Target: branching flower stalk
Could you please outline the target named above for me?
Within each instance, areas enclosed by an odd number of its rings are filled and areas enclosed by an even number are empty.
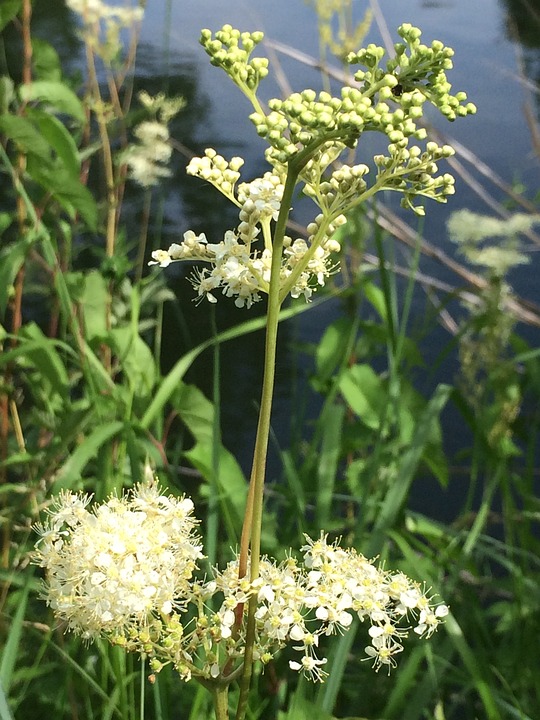
[[[144,11],[142,3],[135,7],[108,4],[102,0],[67,0],[67,6],[78,15],[81,23],[81,34],[84,42],[89,84],[86,101],[89,110],[95,117],[98,129],[106,194],[105,242],[105,254],[108,259],[114,256],[123,188],[123,169],[116,173],[109,127],[112,120],[123,122],[125,114],[119,99],[119,92],[129,68],[134,66],[138,34]],[[129,30],[131,37],[130,48],[122,77],[115,77],[113,68],[119,57],[122,45],[120,38],[122,30]],[[110,99],[106,100],[101,90],[96,63],[96,57],[101,58],[105,70]],[[102,351],[104,364],[108,371],[112,371],[112,354],[109,347],[105,345]],[[111,324],[111,309],[110,304],[107,310],[107,324]]]
[[[199,294],[216,303],[213,291],[221,286],[225,295],[236,296],[236,305],[250,307],[265,292],[268,296],[267,325],[263,387],[251,478],[239,556],[239,577],[245,576],[250,551],[252,583],[258,576],[265,473],[274,381],[275,358],[280,307],[289,294],[307,299],[333,270],[331,253],[340,249],[332,234],[345,220],[345,213],[382,190],[395,190],[403,194],[403,205],[422,215],[424,206],[414,204],[418,197],[429,197],[443,203],[454,190],[452,175],[436,176],[438,160],[453,155],[453,148],[428,142],[424,150],[409,143],[409,139],[424,140],[427,132],[416,124],[422,116],[424,103],[429,100],[450,120],[476,111],[463,92],[453,96],[444,71],[452,67],[452,51],[436,40],[430,47],[420,44],[420,30],[405,23],[398,31],[404,41],[395,45],[396,57],[380,67],[386,51],[374,45],[348,56],[348,63],[366,66],[354,74],[359,87],[343,87],[340,98],[306,89],[283,100],[269,100],[267,114],[255,95],[259,84],[269,71],[265,58],[250,58],[254,48],[262,39],[262,33],[241,33],[227,25],[214,35],[206,29],[200,39],[213,64],[223,69],[252,103],[255,111],[250,117],[258,132],[270,144],[265,156],[272,166],[270,177],[275,189],[283,187],[277,218],[272,203],[255,210],[249,197],[243,204],[234,190],[242,160],[235,157],[229,164],[212,150],[189,164],[188,171],[212,183],[241,209],[239,226],[217,245],[208,244],[204,235],[186,234],[184,243],[154,253],[152,261],[163,266],[180,259],[201,259],[214,264],[213,271],[201,271],[193,282]],[[389,138],[388,155],[375,156],[376,180],[369,186],[364,178],[371,171],[367,165],[341,166],[328,177],[324,174],[346,148],[355,148],[363,132],[371,130],[382,132]],[[322,211],[309,226],[309,242],[287,238],[286,227],[297,182],[304,182],[303,192],[314,200]],[[245,717],[254,651],[257,598],[252,597],[249,606],[244,666],[237,720]],[[265,244],[264,251],[252,250],[261,229]],[[277,220],[272,240],[268,245],[269,216]]]
[[[118,86],[112,76],[111,68],[114,59],[118,54],[121,46],[119,37],[122,29],[128,28],[133,33],[129,61],[134,63],[134,54],[136,30],[145,12],[142,7],[127,7],[106,5],[102,0],[67,0],[68,7],[79,15],[82,23],[82,35],[84,40],[89,80],[89,98],[92,111],[95,115],[99,131],[107,195],[106,250],[107,257],[112,257],[114,253],[117,226],[118,194],[119,188],[115,177],[113,156],[109,134],[108,125],[115,114],[121,117],[123,113],[118,98]],[[107,72],[107,77],[111,98],[110,103],[106,102],[102,95],[95,62],[96,55],[102,59]]]
[[[151,264],[167,267],[172,262],[187,260],[206,263],[191,279],[199,301],[216,302],[219,291],[246,309],[268,296],[263,386],[247,504],[238,557],[204,583],[197,579],[197,560],[203,556],[196,534],[191,501],[167,496],[151,481],[135,489],[132,494],[87,510],[88,499],[68,494],[60,496],[48,522],[41,526],[35,561],[47,569],[45,596],[57,615],[67,621],[68,627],[87,639],[99,636],[149,658],[153,673],[171,663],[183,680],[196,679],[212,692],[217,720],[228,719],[228,687],[235,680],[241,681],[236,720],[245,720],[254,662],[265,665],[288,643],[301,655],[289,667],[317,682],[324,680],[326,659],[318,655],[319,638],[348,630],[355,616],[370,624],[366,656],[376,668],[391,668],[409,630],[428,638],[448,612],[445,605],[434,605],[424,589],[400,573],[385,572],[354,551],[329,542],[324,532],[318,539],[307,538],[300,561],[291,556],[281,564],[260,555],[264,481],[271,416],[280,308],[288,297],[309,299],[336,269],[340,246],[334,236],[350,209],[384,189],[402,193],[404,206],[421,215],[424,211],[417,198],[427,197],[443,203],[454,190],[452,176],[438,174],[438,161],[453,154],[452,148],[429,142],[422,148],[414,143],[426,139],[426,131],[417,125],[426,102],[432,103],[450,120],[476,111],[463,92],[452,96],[445,72],[452,67],[452,51],[437,40],[428,47],[420,43],[420,30],[405,23],[398,30],[403,42],[395,45],[396,56],[383,66],[384,50],[374,45],[349,55],[348,63],[366,67],[355,73],[356,87],[343,87],[339,96],[308,90],[268,102],[268,112],[257,98],[258,85],[268,72],[268,60],[251,56],[263,33],[242,33],[226,24],[217,34],[203,29],[200,41],[214,65],[221,67],[253,104],[252,123],[268,144],[266,158],[272,168],[260,178],[237,185],[243,160],[237,157],[228,161],[212,149],[191,160],[186,171],[211,183],[239,208],[239,224],[218,242],[208,242],[204,233],[184,232],[183,242],[153,252]],[[387,153],[374,157],[374,166],[337,164],[342,153],[355,149],[364,131],[380,132],[388,138]],[[319,207],[307,229],[308,239],[288,237],[286,228],[297,186]]]

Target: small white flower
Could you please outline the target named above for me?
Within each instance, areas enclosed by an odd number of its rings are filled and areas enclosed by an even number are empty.
[[[311,680],[315,680],[322,681],[329,674],[324,671],[320,667],[327,663],[327,659],[318,659],[308,656],[304,656],[301,662],[293,661],[289,661],[289,667],[294,670],[302,673]]]

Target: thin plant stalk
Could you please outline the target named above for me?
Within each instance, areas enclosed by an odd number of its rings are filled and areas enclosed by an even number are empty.
[[[105,108],[99,86],[95,64],[93,50],[87,42],[86,47],[87,64],[95,113],[99,131],[106,187],[107,203],[106,238],[106,257],[112,257],[114,253],[116,233],[116,197],[113,159],[105,114]]]
[[[289,167],[273,241],[271,273],[268,301],[264,369],[259,416],[251,476],[239,556],[239,576],[247,574],[248,551],[251,547],[250,579],[254,580],[258,577],[259,569],[265,474],[275,376],[275,368],[280,307],[280,273],[285,232],[293,194],[299,171],[291,162]],[[252,595],[249,603],[243,673],[241,680],[236,720],[243,720],[246,714],[253,663],[253,654],[255,638],[255,612],[257,608],[257,597]]]

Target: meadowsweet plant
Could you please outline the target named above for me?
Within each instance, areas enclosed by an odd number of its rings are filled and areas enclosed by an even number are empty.
[[[478,292],[476,304],[466,304],[468,317],[463,326],[459,341],[460,383],[464,393],[474,410],[476,420],[483,431],[488,445],[494,454],[502,457],[515,455],[518,451],[512,440],[513,424],[519,412],[522,400],[522,392],[511,350],[511,338],[516,322],[515,314],[508,311],[514,295],[507,277],[512,268],[529,263],[529,257],[522,250],[518,235],[530,231],[538,222],[538,217],[517,213],[505,220],[461,210],[452,214],[448,222],[449,235],[467,261],[478,268],[484,277],[486,285]]]
[[[385,58],[385,49],[372,45],[347,57],[356,82],[334,95],[309,89],[263,104],[258,97],[259,85],[268,73],[268,60],[252,55],[264,36],[259,32],[241,32],[227,25],[216,33],[203,29],[200,41],[213,64],[223,70],[252,104],[251,123],[267,144],[268,172],[250,181],[241,179],[242,158],[225,159],[211,148],[188,164],[187,172],[212,184],[238,208],[238,224],[216,239],[187,229],[181,242],[153,252],[151,263],[164,267],[181,260],[198,261],[199,268],[191,279],[197,300],[216,303],[221,295],[232,298],[237,306],[248,308],[267,300],[265,364],[255,448],[241,540],[235,559],[224,569],[216,568],[211,577],[201,577],[196,568],[202,554],[190,501],[167,496],[151,481],[128,494],[88,510],[88,498],[62,494],[41,530],[35,561],[47,569],[46,600],[71,629],[87,638],[101,636],[149,658],[154,673],[171,663],[184,680],[196,679],[212,691],[217,720],[228,718],[228,688],[234,680],[240,683],[236,719],[245,719],[254,663],[266,664],[287,644],[293,649],[290,669],[322,682],[328,672],[326,659],[319,647],[322,636],[346,632],[356,618],[369,624],[366,657],[376,668],[392,668],[410,630],[429,638],[447,613],[446,605],[433,602],[424,588],[401,574],[383,570],[351,548],[343,548],[324,533],[316,539],[307,538],[299,559],[292,549],[283,563],[261,556],[263,497],[280,309],[289,297],[309,300],[337,269],[340,246],[335,234],[351,209],[385,189],[401,193],[403,206],[422,216],[424,198],[444,202],[455,190],[452,176],[439,170],[438,163],[453,154],[452,148],[429,141],[420,123],[426,102],[434,105],[449,121],[476,111],[463,92],[453,95],[445,73],[452,67],[452,51],[437,41],[424,46],[419,29],[403,24],[393,58]],[[286,234],[294,195],[299,189],[316,207],[305,238]],[[340,163],[340,157],[356,147],[361,153],[363,133],[372,131],[386,137],[386,152],[353,165]]]
[[[144,2],[132,6],[128,5],[112,5],[100,0],[66,0],[67,6],[81,17],[82,24],[81,33],[86,44],[100,57],[107,62],[113,61],[120,51],[122,46],[120,34],[123,30],[131,30],[133,25],[141,22],[144,14]]]
[[[445,604],[434,605],[422,587],[402,574],[383,571],[352,549],[343,549],[323,535],[315,541],[307,537],[300,562],[291,556],[279,564],[268,558],[261,558],[257,577],[251,579],[239,572],[239,556],[211,578],[197,579],[197,562],[203,557],[191,500],[166,495],[155,482],[146,482],[121,498],[114,497],[89,509],[90,496],[66,492],[58,495],[46,521],[35,529],[40,536],[33,561],[46,569],[45,597],[57,616],[66,623],[67,628],[89,641],[103,636],[110,642],[147,657],[154,674],[171,663],[183,680],[197,679],[214,692],[218,718],[225,717],[227,686],[242,673],[247,640],[246,622],[248,602],[253,598],[257,607],[255,615],[254,658],[266,665],[284,645],[291,645],[298,657],[288,663],[291,669],[313,680],[324,680],[326,659],[317,651],[320,637],[346,631],[355,616],[368,623],[370,643],[364,650],[375,668],[395,666],[395,656],[403,650],[402,641],[412,629],[420,636],[430,637],[447,613]]]
[[[162,93],[152,96],[145,91],[138,93],[138,98],[141,104],[150,115],[150,119],[145,120],[136,125],[133,131],[136,141],[125,149],[118,159],[127,165],[130,179],[145,189],[158,185],[161,179],[172,175],[168,166],[172,153],[168,124],[185,106],[185,101],[182,97],[168,98]]]

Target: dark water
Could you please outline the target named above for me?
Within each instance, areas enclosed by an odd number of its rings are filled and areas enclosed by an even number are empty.
[[[524,107],[529,102],[536,121],[539,115],[537,82],[540,76],[540,4],[539,0],[379,0],[379,7],[394,41],[396,26],[408,21],[422,28],[426,42],[438,38],[455,49],[455,68],[450,78],[456,89],[465,90],[478,107],[478,115],[450,124],[434,116],[433,125],[471,150],[507,183],[523,183],[529,198],[537,194],[539,183],[539,158],[535,154]],[[148,5],[142,29],[135,82],[136,88],[184,95],[189,105],[172,125],[173,138],[198,153],[210,145],[226,156],[243,155],[245,180],[267,170],[262,155],[264,147],[248,120],[249,104],[219,70],[210,66],[198,40],[201,28],[217,29],[227,22],[241,29],[262,29],[268,38],[318,57],[317,20],[313,9],[300,0],[278,0],[268,3],[239,0],[152,0]],[[190,228],[214,239],[236,223],[235,214],[212,188],[184,175],[185,159],[180,153],[174,159],[175,176],[163,185],[161,199],[163,215],[150,226],[155,247],[166,247]],[[262,335],[250,335],[223,349],[222,361],[223,429],[225,443],[248,465],[260,385],[263,344]],[[282,327],[274,422],[278,440],[286,445],[289,432],[291,374],[307,375],[310,364],[290,351],[290,342],[316,342],[324,329],[339,314],[339,304],[334,301]],[[175,268],[165,271],[179,297],[184,317],[181,324],[173,312],[166,316],[164,366],[169,367],[190,342],[202,340],[209,332],[208,306],[191,304],[191,289]],[[54,43],[71,73],[83,68],[82,51],[71,16],[61,2],[36,3],[34,22],[36,35]],[[450,211],[465,207],[484,213],[492,210],[459,178],[456,195],[446,207],[428,203],[424,233],[430,242],[451,253],[444,225]],[[293,90],[320,86],[319,73],[278,52],[279,63]],[[516,291],[538,302],[540,293],[537,277],[538,255],[531,251],[531,264],[512,276]],[[249,316],[245,311],[235,311],[231,304],[221,303],[217,310],[216,323],[220,329]],[[423,348],[426,364],[431,366],[441,345],[449,340],[442,330],[435,332]],[[445,429],[451,453],[460,446],[458,421],[448,414]],[[190,376],[209,392],[209,358],[204,358]],[[420,269],[450,282],[458,282],[449,271],[424,258]],[[126,221],[136,228],[140,215],[140,199],[135,193],[126,207]],[[478,174],[473,164],[466,168],[486,185],[496,200],[505,200],[504,193]],[[455,368],[448,362],[430,382],[452,381]],[[261,89],[265,98],[281,94],[278,85],[270,78]],[[419,508],[439,515],[442,509],[432,508],[421,488],[418,499]],[[367,40],[381,43],[380,29],[375,22]],[[297,221],[309,219],[308,205],[297,208]],[[358,20],[362,17],[367,3],[353,4]],[[537,343],[537,331],[523,329],[531,343]],[[424,313],[424,299],[414,301],[420,319]],[[317,401],[311,401],[311,412],[316,412]]]
[[[447,0],[442,2],[381,0],[380,9],[391,33],[401,22],[411,22],[422,28],[426,42],[437,37],[455,49],[455,67],[450,78],[456,89],[464,89],[478,106],[478,115],[450,124],[435,116],[431,119],[435,127],[470,149],[508,184],[522,183],[529,198],[538,193],[539,161],[532,149],[531,133],[523,108],[526,101],[531,103],[534,115],[538,118],[538,95],[530,88],[539,76],[540,4],[489,0]],[[213,146],[226,155],[239,154],[246,158],[245,175],[257,174],[264,170],[260,157],[262,145],[246,121],[247,103],[215,68],[209,66],[197,43],[199,27],[219,28],[226,21],[241,29],[264,29],[267,38],[284,43],[317,57],[318,49],[317,21],[313,10],[302,2],[279,1],[269,4],[231,1],[226,7],[217,1],[172,3],[169,26],[165,7],[153,6],[142,34],[153,45],[162,43],[194,62],[197,69],[197,89],[208,100],[208,112],[194,132],[194,139]],[[224,350],[225,441],[248,461],[254,418],[253,405],[242,400],[258,396],[260,338],[245,337],[239,350]],[[316,342],[325,327],[341,311],[335,302],[282,328],[281,356],[278,361],[278,396],[274,423],[278,437],[286,445],[291,407],[288,401],[291,362],[300,373],[309,374],[309,365],[290,352],[287,341]],[[424,234],[432,244],[454,253],[446,237],[445,223],[450,211],[464,207],[491,214],[491,208],[458,177],[456,196],[445,206],[428,203]],[[450,493],[442,499],[430,479],[417,483],[414,501],[417,509],[448,519],[459,509],[466,489],[457,477]],[[320,86],[319,74],[284,55],[277,55],[293,90]],[[531,265],[513,274],[516,291],[540,301],[540,291],[536,280],[538,256],[531,252]],[[460,418],[449,410],[444,415],[445,444],[451,456],[467,443]],[[455,361],[443,362],[435,375],[426,372],[419,382],[427,396],[437,382],[452,382],[456,371]],[[427,369],[436,362],[440,349],[450,338],[442,329],[433,331],[422,349]],[[420,269],[448,282],[460,284],[450,271],[425,258]],[[467,170],[485,185],[496,200],[505,201],[505,194],[468,164]],[[412,325],[421,324],[426,302],[421,294],[415,300]],[[375,23],[367,40],[380,43],[380,30]],[[280,89],[270,83],[262,89],[267,97],[278,94]],[[537,331],[522,328],[530,343],[538,343]],[[304,222],[309,216],[307,206],[297,208],[297,218]],[[179,232],[183,232],[193,219],[179,216]],[[358,19],[362,16],[367,3],[355,4]],[[205,188],[195,190],[203,203],[208,196]],[[208,222],[195,228],[208,230]],[[314,400],[310,412],[316,412],[317,404]],[[397,203],[389,197],[394,209]]]

